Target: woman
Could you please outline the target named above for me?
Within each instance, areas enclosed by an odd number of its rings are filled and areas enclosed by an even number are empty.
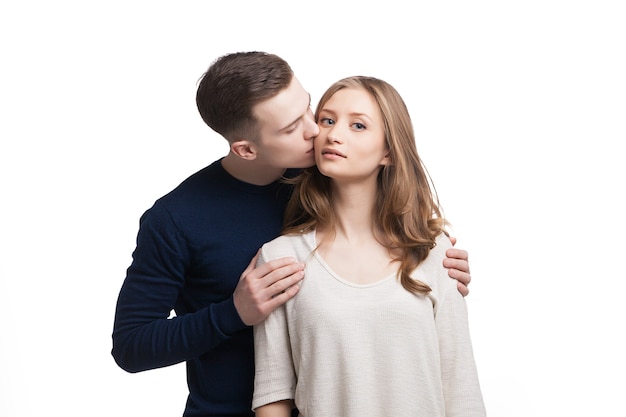
[[[286,216],[284,235],[263,246],[260,263],[285,256],[292,256],[306,263],[305,276],[297,296],[275,311],[261,324],[255,327],[256,374],[253,407],[257,416],[289,416],[294,405],[306,417],[423,416],[484,416],[485,412],[471,345],[464,299],[442,266],[445,250],[451,246],[446,231],[447,225],[416,149],[411,120],[402,98],[392,86],[381,80],[369,77],[350,77],[333,84],[322,97],[315,116],[321,131],[314,144],[317,165],[304,171],[298,178]]]

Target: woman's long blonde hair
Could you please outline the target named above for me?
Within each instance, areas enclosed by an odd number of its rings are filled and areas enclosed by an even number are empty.
[[[428,285],[412,278],[410,274],[428,255],[429,251],[434,247],[437,236],[446,232],[447,221],[443,217],[438,198],[430,177],[417,152],[412,122],[407,107],[396,89],[385,81],[373,77],[356,76],[343,79],[333,84],[322,96],[315,113],[316,121],[325,103],[338,91],[345,88],[362,89],[370,93],[379,106],[384,123],[385,138],[389,151],[390,163],[382,168],[378,176],[378,191],[373,215],[376,228],[382,231],[381,244],[400,255],[393,259],[400,262],[399,278],[404,288],[413,293],[426,294],[432,290]],[[336,221],[332,207],[331,179],[325,176],[315,166],[305,170],[291,182],[295,185],[292,197],[289,202],[285,213],[284,233],[305,233],[319,225],[334,231]]]

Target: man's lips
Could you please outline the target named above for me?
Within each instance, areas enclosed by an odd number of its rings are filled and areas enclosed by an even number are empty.
[[[321,153],[323,154],[321,155],[335,155],[344,158],[346,158],[346,156],[342,153],[335,149],[331,148],[323,148]]]

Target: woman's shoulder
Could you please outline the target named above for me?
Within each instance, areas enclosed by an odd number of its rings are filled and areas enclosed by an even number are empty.
[[[451,248],[452,244],[449,236],[444,233],[440,233],[437,237],[435,241],[435,246],[430,253],[442,258],[446,257],[445,252],[446,254],[447,249]]]
[[[301,234],[290,234],[282,235],[264,244],[262,248],[262,252],[263,258],[267,261],[284,257],[291,256],[301,261],[309,255],[313,248],[311,246],[312,232]]]
[[[434,290],[440,287],[442,283],[446,284],[449,280],[453,281],[448,276],[446,268],[443,265],[443,261],[446,256],[446,250],[452,247],[451,241],[447,235],[442,233],[435,239],[435,245],[430,251],[428,255],[418,266],[412,275],[416,279],[428,284]]]

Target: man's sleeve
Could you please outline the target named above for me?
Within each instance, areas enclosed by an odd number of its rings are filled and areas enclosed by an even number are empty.
[[[137,372],[176,364],[198,356],[214,348],[236,331],[246,327],[237,314],[232,297],[221,302],[208,305],[196,312],[168,318],[185,284],[185,274],[191,258],[187,243],[175,225],[169,213],[157,203],[142,216],[132,263],[128,270],[118,298],[114,322],[112,355],[120,367],[129,372]]]

